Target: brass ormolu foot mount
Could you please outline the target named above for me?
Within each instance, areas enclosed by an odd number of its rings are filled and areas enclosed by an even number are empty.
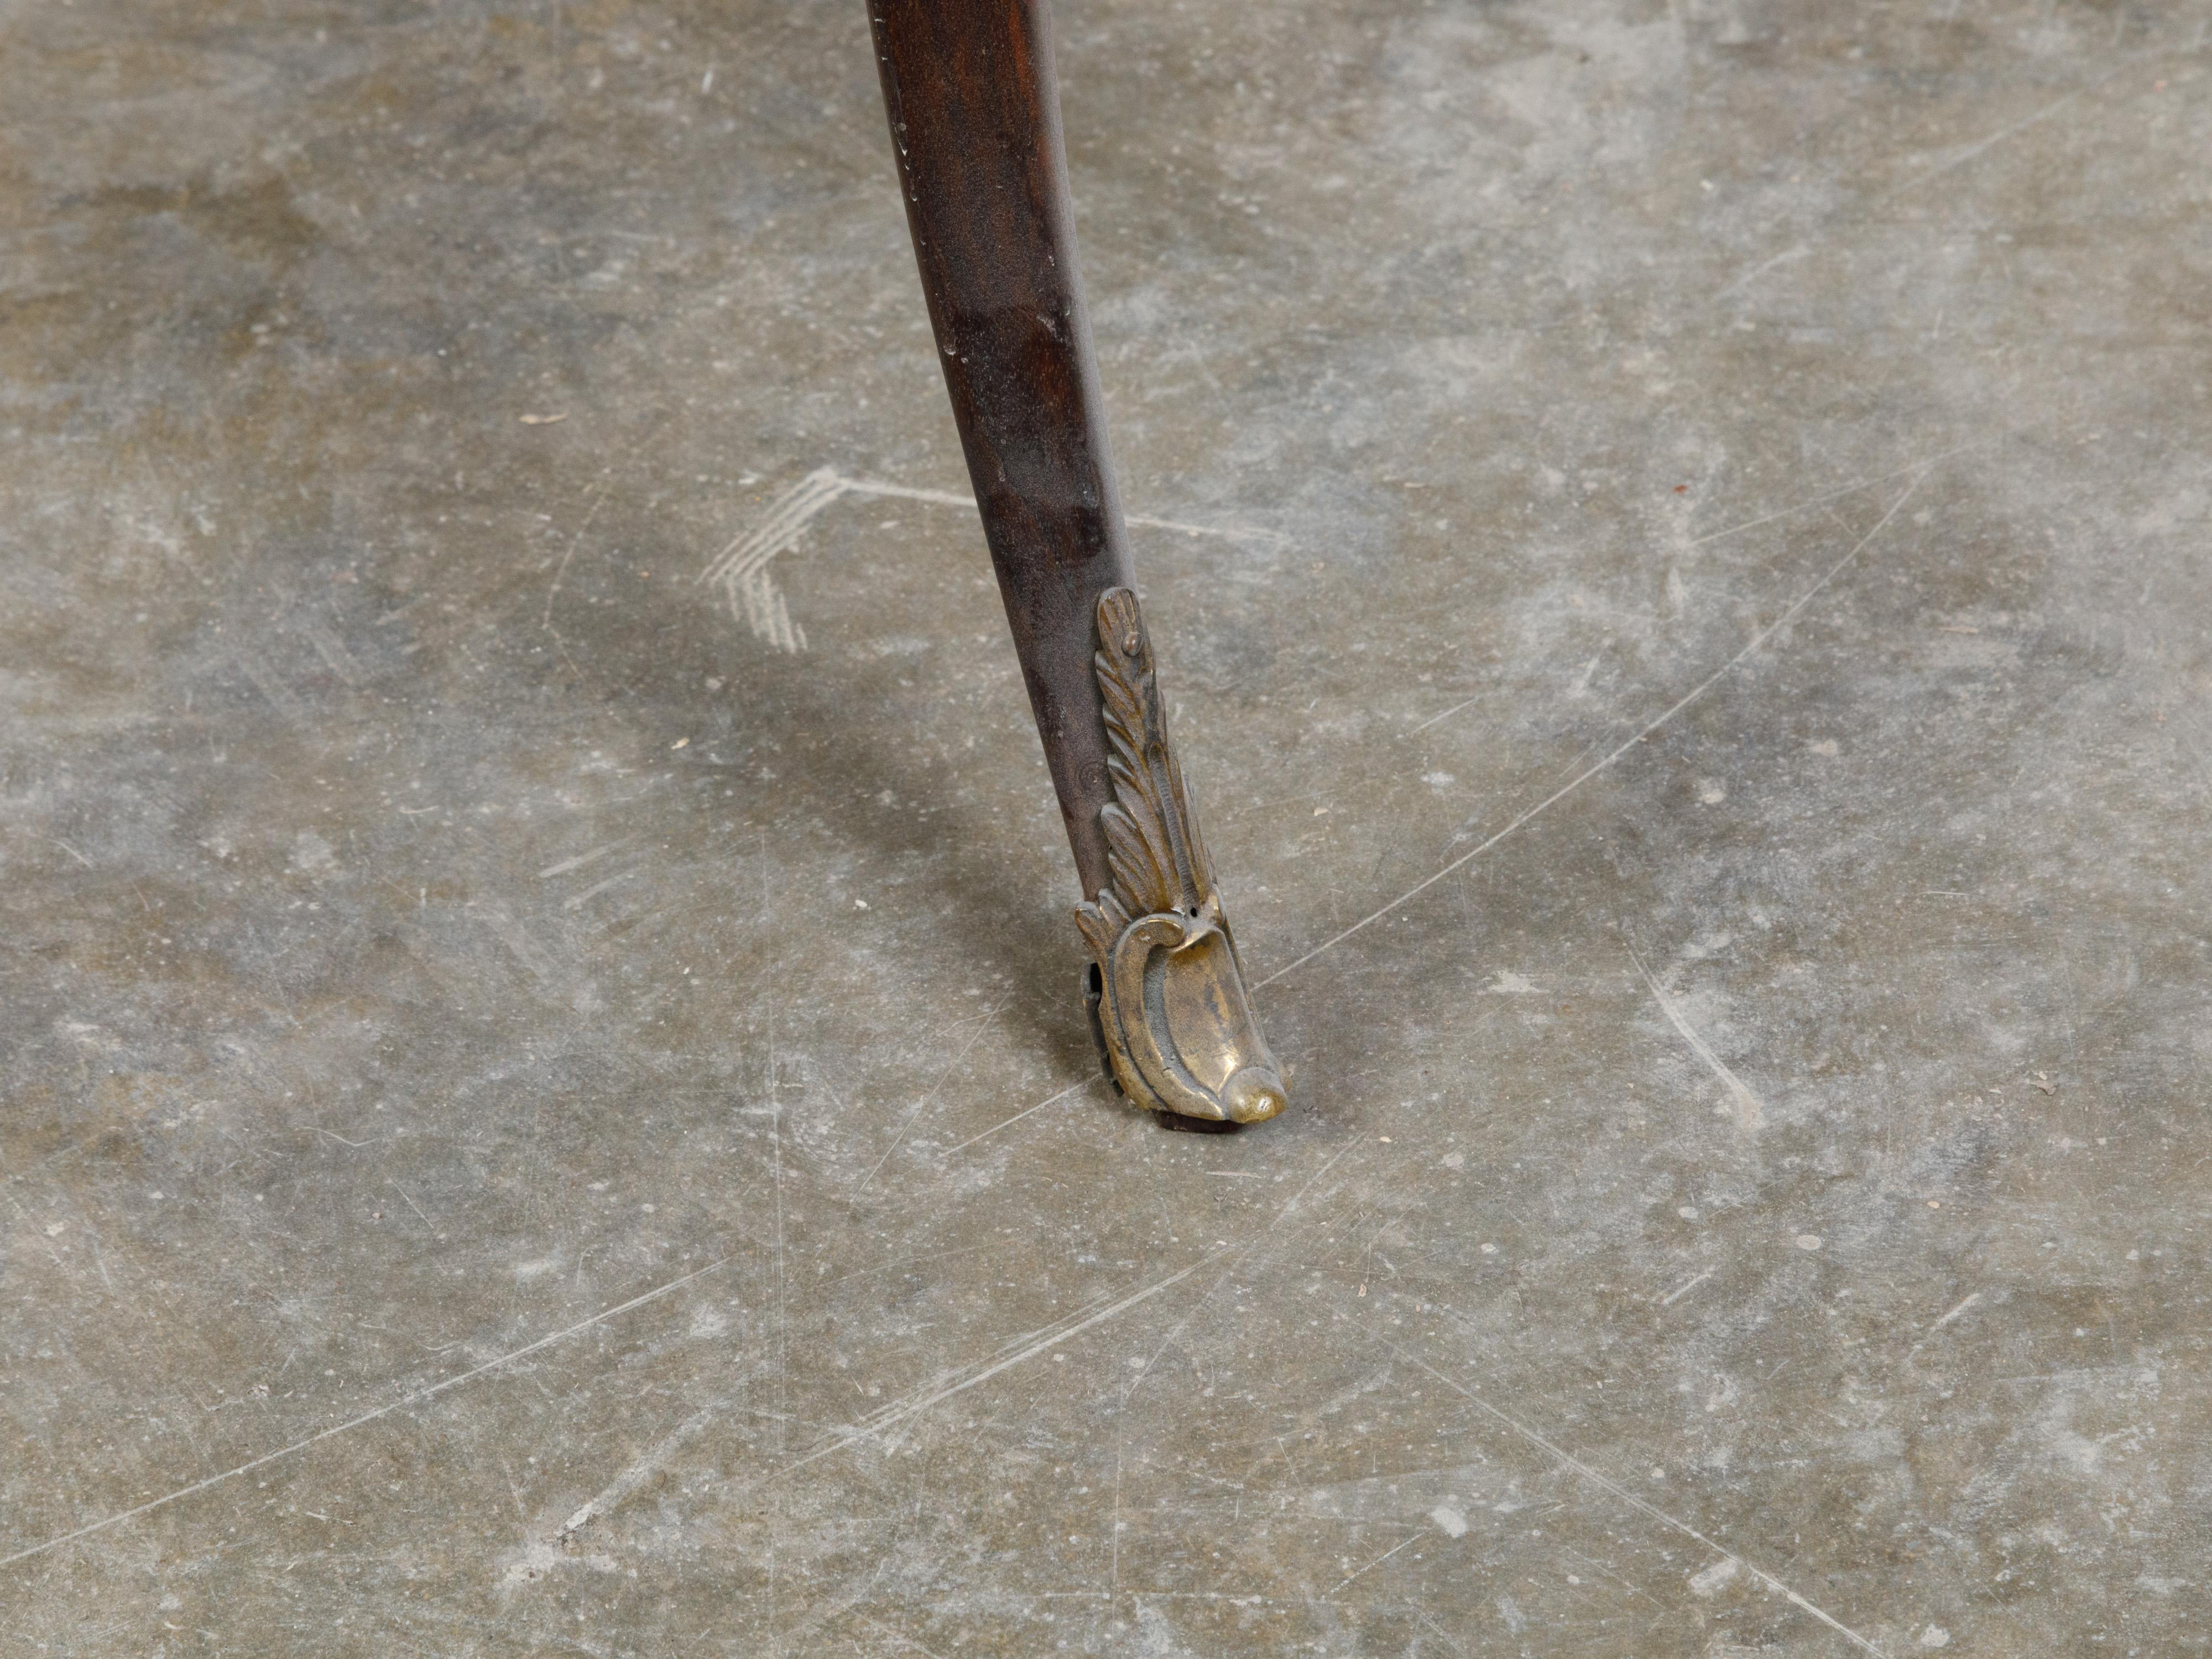
[[[1109,851],[1110,882],[1073,914],[1095,959],[1088,996],[1110,1075],[1125,1095],[1145,1108],[1192,1118],[1254,1123],[1274,1116],[1288,1104],[1280,1070],[1258,1030],[1213,874],[1166,730],[1150,643],[1133,590],[1116,586],[1100,595],[1096,610],[1098,647],[1094,660],[1109,751],[1108,770],[1116,799],[1098,812]]]

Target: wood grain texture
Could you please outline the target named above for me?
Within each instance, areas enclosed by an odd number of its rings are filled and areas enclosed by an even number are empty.
[[[1093,614],[1099,594],[1134,581],[1110,457],[1077,263],[1046,8],[1034,0],[931,4],[928,0],[870,0],[872,29],[899,173],[935,338],[1017,649],[1085,895],[1095,895],[1110,878],[1098,811],[1112,799],[1099,692],[1092,672]]]

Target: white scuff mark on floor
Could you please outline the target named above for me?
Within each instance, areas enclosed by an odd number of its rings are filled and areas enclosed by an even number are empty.
[[[775,559],[795,549],[806,527],[824,510],[847,495],[908,500],[923,503],[973,509],[977,504],[969,495],[900,485],[878,480],[849,477],[827,466],[815,469],[774,499],[761,523],[734,538],[702,572],[698,582],[720,587],[734,618],[744,623],[758,640],[793,654],[806,649],[805,630],[790,617],[787,600],[769,574]],[[1125,520],[1129,526],[1237,540],[1284,543],[1288,539],[1278,532],[1245,526],[1209,526],[1133,514]]]
[[[695,1439],[716,1419],[716,1409],[710,1407],[695,1412],[565,1520],[556,1537],[566,1540],[601,1516],[605,1516],[659,1471],[672,1457]],[[506,1574],[508,1581],[513,1582],[514,1568]]]
[[[1135,1603],[1135,1614],[1142,1647],[1137,1650],[1146,1659],[1201,1659],[1197,1651],[1184,1643],[1178,1630],[1161,1610],[1145,1600]]]
[[[538,872],[539,879],[550,879],[586,866],[626,843],[631,838],[625,836],[550,865]]]
[[[779,556],[795,548],[801,535],[815,516],[846,493],[847,482],[831,468],[818,468],[775,498],[761,524],[734,539],[702,573],[699,581],[720,586],[734,617],[744,623],[757,639],[793,654],[806,648],[804,630],[791,621],[786,600],[769,574],[769,565]]]
[[[1930,1333],[1941,1329],[1962,1316],[1981,1299],[1981,1292],[1978,1291],[1972,1293],[1933,1322],[1929,1328]]]
[[[1538,993],[1539,988],[1528,978],[1514,971],[1500,969],[1495,975],[1492,983],[1485,988],[1485,994],[1529,994]]]
[[[329,842],[312,830],[301,830],[295,840],[288,865],[291,870],[305,874],[313,874],[329,868],[336,862],[336,850]]]
[[[1427,1518],[1449,1537],[1455,1539],[1464,1536],[1468,1528],[1468,1518],[1462,1510],[1449,1503],[1441,1503],[1430,1511]]]
[[[1722,1082],[1729,1092],[1736,1127],[1745,1133],[1756,1133],[1765,1125],[1763,1103],[1719,1057],[1688,1021],[1678,1005],[1668,995],[1632,951],[1630,957],[1663,1012],[1698,1056]]]
[[[617,1561],[606,1554],[574,1555],[546,1540],[532,1540],[501,1557],[501,1588],[513,1589],[532,1581],[550,1577],[558,1568],[580,1568],[610,1575],[620,1571]]]
[[[1688,1586],[1693,1595],[1705,1599],[1713,1596],[1740,1573],[1741,1564],[1735,1557],[1725,1557],[1689,1577]]]
[[[1908,1358],[1917,1353],[1936,1334],[1971,1310],[1982,1298],[1982,1291],[1977,1291],[1970,1294],[1931,1323],[1920,1340],[1913,1344],[1908,1353]]]
[[[563,910],[574,911],[592,899],[641,872],[636,868],[622,871],[564,900]]]

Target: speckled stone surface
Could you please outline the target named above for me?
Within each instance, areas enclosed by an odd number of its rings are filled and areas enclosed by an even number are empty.
[[[2191,1655],[2212,1641],[2212,17],[2202,4],[1081,0],[1060,9],[1066,124],[1108,404],[1176,730],[1293,1109],[1247,1133],[1169,1133],[1103,1086],[1081,1018],[1073,882],[964,482],[897,202],[860,4],[15,1],[0,33],[0,1649],[39,1656],[1510,1656]]]

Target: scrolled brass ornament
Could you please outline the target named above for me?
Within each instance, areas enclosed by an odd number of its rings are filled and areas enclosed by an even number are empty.
[[[1252,1123],[1274,1116],[1288,1103],[1280,1069],[1261,1036],[1244,986],[1243,970],[1165,724],[1149,641],[1133,591],[1120,586],[1101,594],[1096,610],[1098,646],[1094,659],[1109,750],[1108,770],[1116,799],[1098,814],[1109,849],[1110,883],[1075,910],[1075,919],[1094,957],[1089,997],[1109,1073],[1126,1096],[1145,1108],[1194,1118]]]

